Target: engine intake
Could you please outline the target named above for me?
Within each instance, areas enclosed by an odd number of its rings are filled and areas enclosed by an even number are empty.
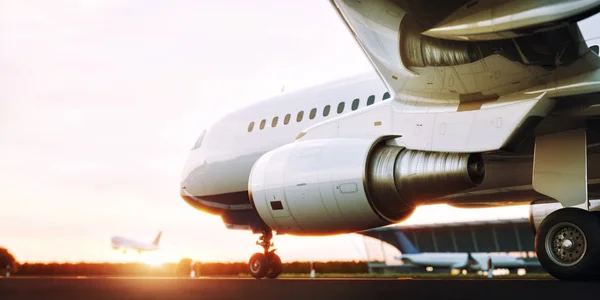
[[[404,220],[414,211],[415,207],[431,200],[468,189],[482,183],[485,172],[483,160],[479,154],[430,152],[410,150],[367,139],[350,139],[340,138],[303,141],[289,144],[264,154],[255,164],[250,174],[249,183],[250,198],[258,214],[268,226],[280,233],[303,234],[327,234],[352,232],[386,225]]]

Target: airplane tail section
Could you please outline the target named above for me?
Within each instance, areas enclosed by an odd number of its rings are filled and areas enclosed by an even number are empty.
[[[472,254],[470,252],[467,254],[467,258],[466,267],[472,270],[482,270],[482,267],[477,260],[473,258]]]
[[[402,231],[397,231],[396,233],[395,231],[396,237],[398,242],[397,247],[401,252],[403,254],[415,254],[420,253],[408,238]]]
[[[400,230],[383,230],[373,229],[369,230],[360,232],[362,234],[373,238],[378,239],[391,245],[398,249],[402,254],[415,254],[420,253],[419,251],[408,238],[405,233]]]
[[[158,246],[159,244],[162,233],[162,231],[159,231],[158,235],[156,237],[152,243],[153,245]]]

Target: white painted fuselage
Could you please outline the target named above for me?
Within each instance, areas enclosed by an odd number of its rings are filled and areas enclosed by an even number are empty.
[[[251,105],[228,114],[207,129],[198,148],[192,149],[182,173],[182,184],[186,186],[186,192],[195,196],[218,195],[248,190],[248,178],[253,165],[260,156],[273,149],[293,142],[303,129],[330,119],[353,112],[352,103],[355,99],[359,99],[358,111],[365,108],[369,97],[374,96],[373,106],[390,105],[382,99],[387,90],[375,73],[371,73],[340,81],[311,88],[297,92],[283,94]],[[343,102],[344,106],[342,112],[338,114],[338,105]],[[329,105],[328,116],[323,116],[324,108]],[[310,114],[312,109],[317,109],[313,119]],[[286,114],[290,114],[289,123],[285,124]],[[303,112],[301,121],[297,121],[299,112]],[[252,131],[248,131],[250,123],[254,123]],[[275,126],[272,126],[274,117],[278,118]],[[261,123],[264,119],[265,125],[261,130]]]
[[[473,261],[469,261],[469,253],[435,253],[422,252],[424,253],[408,254],[403,254],[396,257],[406,263],[426,267],[460,269],[466,268],[478,270],[487,270],[488,260],[491,259],[492,263],[495,268],[516,268],[525,266],[523,259],[507,254],[473,253],[470,254]]]
[[[249,179],[256,162],[267,153],[288,144],[319,140],[329,140],[331,145],[336,144],[336,139],[360,139],[371,142],[385,137],[386,144],[412,150],[435,153],[480,153],[485,161],[485,179],[479,186],[437,198],[429,199],[418,204],[448,203],[465,206],[527,203],[548,197],[535,191],[532,184],[533,154],[533,140],[537,134],[549,134],[578,128],[600,115],[600,98],[592,96],[600,91],[600,58],[587,49],[584,43],[578,46],[579,51],[573,62],[550,69],[535,65],[523,65],[494,52],[473,62],[461,64],[463,73],[443,79],[442,87],[437,73],[454,74],[455,65],[441,68],[413,66],[409,68],[398,57],[386,62],[389,57],[378,53],[375,45],[362,45],[378,71],[290,93],[285,93],[237,110],[225,116],[203,131],[191,151],[181,174],[180,194],[187,203],[200,210],[222,216],[224,223],[230,228],[259,230],[266,227],[252,203]],[[364,26],[359,20],[369,14],[335,0],[352,26]],[[589,198],[600,198],[600,168],[588,168]],[[600,166],[600,144],[589,139],[587,157],[589,166]],[[392,41],[397,49],[398,32],[386,30],[383,23],[369,29],[379,31],[381,40]],[[446,85],[446,80],[478,83],[463,86],[461,91]],[[396,30],[403,17],[403,13],[388,19]],[[338,150],[340,160],[357,161],[356,157]],[[317,165],[310,166],[311,173],[324,175]],[[478,100],[460,100],[459,94],[470,97],[476,95]],[[269,170],[279,164],[260,171],[271,175],[280,173]],[[305,216],[311,209],[306,202],[301,210]],[[285,186],[286,190],[303,182]],[[272,212],[278,208],[271,207],[269,213],[275,218]],[[330,196],[331,203],[340,200]],[[266,196],[261,194],[261,201],[267,201]],[[481,98],[482,93],[494,96]],[[327,206],[326,202],[321,194],[323,206]],[[285,212],[287,218],[294,214]],[[363,161],[354,165],[366,165]],[[319,178],[326,181],[332,178]]]
[[[416,149],[430,150],[436,138],[444,141],[439,145],[458,141],[465,137],[472,138],[482,134],[472,142],[498,140],[512,134],[502,130],[479,131],[480,127],[471,127],[474,131],[470,134],[453,135],[451,128],[461,132],[467,124],[461,123],[442,125],[445,132],[437,131],[433,135],[424,129],[436,122],[438,111],[424,106],[420,111],[411,110],[402,113],[405,103],[394,100],[392,94],[389,99],[383,100],[388,91],[374,72],[292,93],[282,94],[235,111],[227,115],[202,132],[199,139],[191,151],[181,175],[181,196],[191,205],[203,211],[220,215],[231,211],[248,212],[253,210],[248,193],[249,175],[256,161],[267,152],[287,144],[303,141],[308,135],[311,139],[349,137],[374,138],[405,131],[407,139],[397,138],[397,144]],[[534,192],[531,185],[532,155],[528,153],[513,156],[491,152],[483,156],[489,160],[486,165],[486,178],[482,185],[465,193],[456,194],[440,199],[432,199],[429,204],[449,202],[468,205],[486,202],[526,203],[537,199],[540,195]],[[523,103],[519,100],[513,106],[508,103],[497,103],[499,112],[491,107],[487,113],[506,115],[501,124],[516,129],[521,118],[509,119],[517,115],[523,116]],[[590,184],[599,184],[600,169],[591,169],[589,174]],[[393,123],[390,130],[374,128],[372,120],[380,120],[382,124]],[[596,165],[600,160],[600,156],[593,147],[589,152],[589,160]],[[475,115],[470,114],[463,116],[471,121]],[[353,110],[352,103],[358,99],[358,105]],[[234,228],[236,222],[224,222]],[[324,116],[325,107],[329,107],[328,115]],[[324,135],[311,137],[311,133]],[[342,102],[344,108],[337,111]],[[312,118],[310,112],[316,110]],[[504,176],[509,171],[512,176]],[[493,123],[494,128],[501,125]],[[242,225],[240,229],[249,229]],[[374,100],[371,105],[370,96]]]
[[[146,243],[134,240],[120,236],[115,236],[111,237],[111,246],[114,250],[119,249],[124,251],[129,250],[133,250],[139,252],[150,251],[154,251],[159,250],[159,243],[161,235],[161,232],[159,232],[154,241],[150,243]]]

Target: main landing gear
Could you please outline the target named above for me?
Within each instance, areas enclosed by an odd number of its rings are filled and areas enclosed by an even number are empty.
[[[564,207],[547,215],[538,228],[535,238],[535,246],[538,259],[547,272],[557,278],[565,280],[584,280],[600,278],[600,219],[596,212],[590,212],[589,195],[588,190],[587,131],[586,127],[574,130],[561,132],[536,137],[534,152],[532,184],[535,191],[558,201]]]
[[[599,278],[600,258],[600,218],[594,213],[577,208],[564,208],[556,211],[547,216],[539,226],[535,239],[536,254],[543,267],[554,277],[565,280],[582,280]]]
[[[278,255],[273,252],[277,249],[270,250],[268,249],[274,245],[271,242],[272,236],[272,232],[270,229],[264,229],[256,244],[263,247],[265,253],[256,253],[252,255],[249,261],[249,265],[250,275],[255,278],[258,279],[265,277],[272,279],[277,278],[280,274],[282,270],[282,264]]]

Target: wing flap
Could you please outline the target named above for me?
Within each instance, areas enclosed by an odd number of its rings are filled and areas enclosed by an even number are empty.
[[[493,40],[511,38],[525,35],[544,30],[564,20],[575,21],[597,11],[600,6],[599,2],[595,0],[548,0],[541,4],[539,0],[497,1],[470,1],[452,13],[438,24],[423,33],[425,35],[444,39],[463,40]]]

